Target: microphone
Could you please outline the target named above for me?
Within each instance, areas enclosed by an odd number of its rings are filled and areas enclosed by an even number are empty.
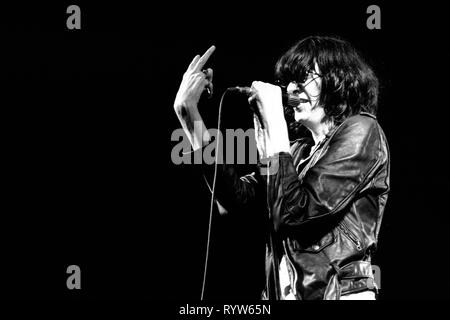
[[[300,98],[296,95],[288,93],[282,90],[282,102],[283,106],[292,108],[297,107],[301,103],[309,102],[311,100]],[[234,87],[229,87],[227,90],[244,94],[250,96],[254,94],[254,91],[249,87],[243,87],[238,86]],[[254,103],[250,103],[250,107],[253,112],[257,117],[262,129],[265,129],[264,123],[261,115],[259,110]]]
[[[282,102],[283,106],[289,107],[293,108],[298,106],[301,103],[306,103],[311,101],[308,99],[299,98],[297,95],[291,94],[284,91],[282,91]],[[237,92],[250,96],[255,93],[254,92],[250,87],[245,87],[235,86],[237,87],[232,87],[228,88],[229,90]]]

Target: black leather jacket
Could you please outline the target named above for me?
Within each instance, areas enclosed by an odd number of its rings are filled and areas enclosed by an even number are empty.
[[[256,200],[265,202],[270,218],[271,230],[266,252],[266,288],[263,293],[263,298],[280,299],[278,280],[278,268],[281,257],[285,255],[291,274],[291,289],[297,299],[339,299],[341,294],[357,292],[373,288],[373,277],[370,263],[371,255],[376,247],[381,222],[389,191],[389,153],[386,138],[375,117],[365,112],[347,119],[331,131],[310,157],[311,140],[301,139],[292,144],[290,153],[281,153],[260,163],[258,172],[239,178],[232,166],[222,165],[217,175],[216,198],[229,212],[235,206],[244,206]],[[205,169],[207,180],[211,181],[212,169],[210,165]]]

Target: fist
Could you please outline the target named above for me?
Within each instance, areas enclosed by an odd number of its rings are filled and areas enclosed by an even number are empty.
[[[281,88],[278,86],[263,82],[257,81],[253,81],[251,88],[253,92],[252,96],[249,99],[250,104],[255,101],[263,118],[264,124],[267,128],[268,123],[274,120],[284,119],[284,115],[282,101],[282,95]]]

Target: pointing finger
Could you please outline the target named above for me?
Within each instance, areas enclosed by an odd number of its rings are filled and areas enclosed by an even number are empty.
[[[197,62],[194,68],[194,71],[200,71],[206,63],[211,55],[214,51],[215,50],[215,46],[214,45],[210,47],[205,53]]]

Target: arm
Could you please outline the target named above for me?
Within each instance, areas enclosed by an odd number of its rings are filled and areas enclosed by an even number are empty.
[[[217,166],[216,186],[215,187],[215,197],[218,202],[224,208],[219,208],[222,214],[235,209],[246,209],[254,205],[257,194],[261,194],[261,189],[263,186],[257,173],[253,173],[241,176],[237,173],[236,168],[232,165],[222,164]],[[205,180],[210,190],[212,185],[214,172],[214,165],[203,165],[203,172]]]
[[[194,151],[209,143],[210,139],[210,136],[198,110],[198,103],[202,94],[206,87],[212,85],[212,69],[208,69],[206,73],[202,71],[203,66],[216,48],[212,45],[201,58],[199,55],[195,56],[188,68],[184,74],[174,102],[174,108],[182,127],[192,146]]]
[[[211,46],[202,57],[198,55],[194,58],[184,74],[174,102],[174,108],[183,129],[193,148],[194,152],[203,153],[204,148],[210,144],[211,137],[206,127],[198,110],[198,103],[202,94],[206,87],[212,88],[212,69],[208,69],[207,72],[201,72],[203,67],[214,50],[215,46]],[[256,192],[257,180],[254,175],[248,175],[240,178],[234,167],[229,165],[218,165],[215,194],[221,205],[228,209],[238,206],[248,205],[254,197]],[[203,164],[203,172],[207,183],[211,189],[214,173],[214,165]]]

